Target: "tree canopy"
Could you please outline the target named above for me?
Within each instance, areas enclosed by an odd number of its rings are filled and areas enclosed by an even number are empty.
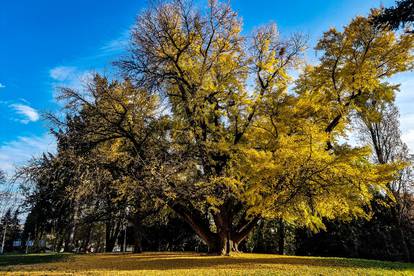
[[[150,209],[167,207],[181,217],[207,245],[211,253],[226,254],[236,250],[261,219],[277,219],[317,231],[325,228],[324,220],[340,219],[369,218],[370,204],[376,193],[392,194],[389,185],[405,165],[404,161],[397,158],[391,162],[372,162],[369,144],[358,146],[345,142],[356,118],[363,117],[375,122],[382,116],[372,105],[393,103],[398,87],[388,81],[396,73],[412,70],[414,38],[408,34],[398,34],[387,28],[379,29],[371,22],[379,11],[375,10],[367,17],[356,17],[342,30],[331,29],[325,32],[315,48],[319,54],[319,62],[307,66],[302,56],[307,42],[298,34],[283,40],[274,24],[259,27],[251,34],[243,35],[241,19],[227,4],[210,0],[207,10],[199,10],[186,1],[176,0],[152,6],[139,15],[131,34],[130,55],[117,62],[123,76],[121,80],[111,80],[98,74],[89,82],[85,91],[62,88],[60,98],[66,105],[67,118],[49,117],[58,124],[59,156],[71,164],[67,166],[79,178],[71,183],[75,196],[71,204],[78,214],[81,206],[103,206],[106,221],[123,220],[127,206],[133,209],[134,221],[140,221]],[[295,70],[300,76],[293,78]]]

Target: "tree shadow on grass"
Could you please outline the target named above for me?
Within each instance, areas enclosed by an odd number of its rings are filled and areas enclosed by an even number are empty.
[[[6,255],[0,257],[0,270],[7,269],[16,265],[30,265],[50,263],[55,263],[52,265],[41,266],[42,269],[51,269],[55,271],[69,271],[73,272],[82,271],[124,271],[144,270],[165,271],[169,270],[218,269],[229,269],[244,270],[247,272],[251,269],[267,269],[276,270],[280,269],[285,270],[309,267],[322,268],[344,268],[379,269],[392,272],[404,270],[414,270],[414,264],[407,263],[387,262],[358,259],[330,258],[282,256],[276,255],[256,255],[244,254],[228,257],[212,256],[194,253],[165,253],[123,254],[87,254],[83,255],[61,254]],[[38,266],[29,266],[27,268],[19,267],[23,270],[32,271]]]
[[[414,264],[375,261],[371,260],[353,259],[323,258],[291,257],[285,256],[245,258],[247,257],[216,257],[195,255],[177,254],[151,254],[133,255],[131,254],[119,258],[112,256],[107,259],[104,254],[101,262],[99,262],[99,266],[91,269],[98,269],[111,270],[115,267],[119,270],[160,270],[183,269],[191,269],[239,268],[243,269],[256,268],[277,268],[277,266],[314,267],[321,267],[330,268],[334,267],[341,268],[369,268],[389,270],[414,270]]]
[[[24,265],[37,264],[61,261],[68,257],[68,255],[66,254],[30,254],[26,255],[20,254],[7,254],[5,255],[0,255],[0,267],[19,265]]]

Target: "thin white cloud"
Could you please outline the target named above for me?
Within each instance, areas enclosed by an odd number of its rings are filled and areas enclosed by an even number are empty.
[[[122,51],[126,49],[128,44],[128,40],[126,39],[118,39],[110,41],[107,43],[102,47],[101,46],[101,51],[103,51],[103,53],[107,53],[114,52]]]
[[[99,54],[102,55],[114,53],[124,51],[126,50],[129,43],[130,34],[130,30],[132,28],[125,30],[118,38],[111,40],[104,44],[100,49],[101,53]]]
[[[50,77],[55,80],[60,81],[64,81],[70,78],[72,78],[75,73],[77,69],[76,67],[68,66],[59,66],[51,69],[49,72]]]
[[[0,83],[0,89],[3,88],[7,87],[3,84],[1,83]]]
[[[17,139],[0,144],[0,169],[6,172],[9,176],[13,175],[16,166],[20,166],[25,164],[29,160],[34,157],[38,157],[44,152],[55,152],[56,148],[56,143],[55,139],[52,135],[48,134],[37,136],[29,136],[17,137]]]
[[[30,122],[35,122],[39,120],[40,116],[37,110],[27,105],[23,104],[11,104],[10,107],[14,109],[16,113],[24,117],[22,119],[18,120],[22,123],[26,124]]]
[[[50,69],[48,74],[53,81],[51,83],[54,90],[54,98],[56,98],[56,93],[59,87],[66,87],[79,90],[84,90],[84,84],[90,80],[94,72],[103,70],[103,68],[92,70],[85,70],[85,65],[89,63],[89,61],[108,56],[119,54],[126,51],[129,43],[131,30],[132,26],[123,31],[118,37],[103,44],[103,46],[98,49],[95,55],[85,57],[71,63],[76,65],[74,66],[60,65]]]
[[[80,70],[79,68],[70,66],[58,66],[53,68],[48,72],[50,72],[50,76],[53,80],[51,84],[53,91],[53,96],[54,102],[59,94],[59,91],[61,87],[69,88],[81,91],[85,88],[85,84],[89,82],[93,75],[93,71],[85,70]],[[62,104],[61,102],[57,102],[58,104]]]
[[[91,76],[92,72],[88,70],[80,70],[79,68],[71,66],[59,66],[52,68],[49,72],[50,77],[54,80],[53,85],[55,87],[62,86],[77,89],[82,88],[82,84]]]

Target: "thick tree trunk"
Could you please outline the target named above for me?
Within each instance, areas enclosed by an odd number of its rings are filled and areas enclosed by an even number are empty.
[[[211,231],[210,228],[209,223],[205,216],[195,209],[191,209],[178,203],[174,203],[169,206],[188,223],[199,237],[201,238],[208,247],[208,253],[216,255],[230,255],[231,252],[238,252],[238,245],[244,240],[257,224],[259,217],[256,217],[250,220],[242,219],[237,225],[233,225],[233,215],[223,208],[219,213],[213,215],[214,220],[217,231],[216,233]]]
[[[242,241],[247,237],[250,232],[250,231],[246,232],[241,235],[233,232],[225,232],[221,231],[221,234],[216,234],[214,239],[206,243],[208,247],[208,252],[209,254],[220,255],[229,255],[232,253],[239,253],[239,246]]]
[[[71,252],[72,247],[71,242],[71,240],[70,233],[67,233],[66,235],[64,248],[64,252]]]
[[[63,246],[64,237],[63,234],[60,234],[58,238],[58,241],[57,242],[55,251],[58,252],[60,252]]]
[[[132,222],[133,228],[133,232],[134,246],[133,253],[142,253],[142,227],[140,219],[138,215],[136,215],[135,217],[134,215]]]
[[[285,254],[284,253],[285,235],[285,225],[282,219],[280,219],[279,222],[279,231],[278,248],[278,253],[281,255]]]
[[[113,251],[115,245],[115,241],[109,240],[106,243],[105,248],[105,252],[109,253]]]
[[[213,240],[209,242],[207,242],[208,249],[208,253],[210,254],[217,255],[224,255],[228,256],[232,253],[238,253],[240,252],[238,246],[239,248],[240,243],[245,239],[250,232],[248,232],[245,234],[241,236],[242,235],[236,235],[235,233],[225,232],[222,231],[221,234],[217,234]]]
[[[209,253],[215,250],[217,246],[217,235],[211,231],[209,227],[209,222],[204,217],[203,219],[203,215],[194,208],[190,208],[178,203],[174,202],[170,203],[170,207],[186,222],[187,222],[194,231],[204,242],[209,248]]]
[[[89,245],[91,237],[92,231],[92,227],[91,224],[88,228],[88,234],[83,248],[84,252],[87,252],[88,250]]]
[[[119,246],[120,244],[120,252],[124,252],[124,242],[123,244],[124,237],[124,233],[125,232],[121,231],[120,236],[118,240]]]
[[[105,252],[112,252],[115,246],[116,241],[119,231],[119,223],[115,222],[115,225],[112,225],[111,222],[107,222],[106,224],[105,239]]]

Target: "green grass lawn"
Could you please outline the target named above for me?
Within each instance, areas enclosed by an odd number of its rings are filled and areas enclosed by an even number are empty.
[[[240,254],[229,257],[219,256],[210,256],[194,253],[146,253],[142,254],[87,254],[83,255],[59,254],[0,255],[0,275],[414,275],[414,264],[356,259],[308,257],[285,256],[265,254]]]

